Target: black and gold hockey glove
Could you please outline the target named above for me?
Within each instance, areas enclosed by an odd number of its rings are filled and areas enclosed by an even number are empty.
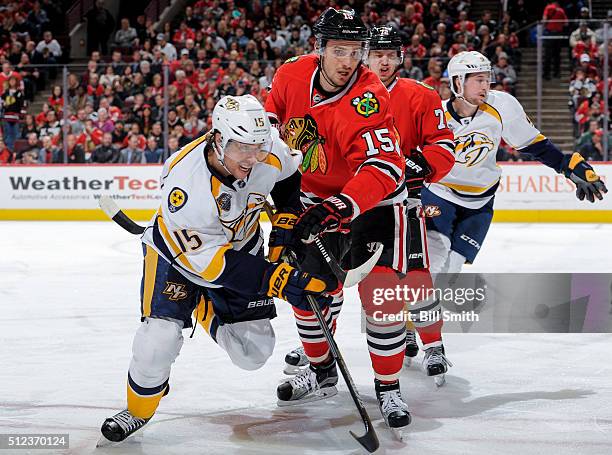
[[[294,213],[284,211],[286,212],[278,212],[271,217],[272,229],[269,238],[268,245],[269,249],[268,254],[268,260],[273,263],[276,263],[280,261],[286,247],[290,247],[294,246],[293,235],[293,229],[298,219],[298,215]]]
[[[576,197],[580,200],[588,199],[591,203],[595,202],[595,198],[602,200],[604,194],[608,192],[606,187],[594,170],[584,159],[579,153],[576,152],[571,155],[566,155],[563,159],[561,169],[565,176],[573,182],[576,186]]]

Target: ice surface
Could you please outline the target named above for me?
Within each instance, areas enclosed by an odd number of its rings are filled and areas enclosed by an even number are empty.
[[[117,448],[94,449],[103,419],[124,408],[126,371],[131,353],[131,339],[139,323],[139,288],[141,269],[141,249],[138,239],[110,223],[55,223],[1,222],[0,233],[0,433],[70,433],[70,449],[64,453],[85,454],[334,454],[361,453],[347,431],[362,432],[361,425],[342,379],[339,394],[331,400],[301,407],[277,408],[274,388],[282,378],[283,354],[296,345],[297,337],[288,305],[280,302],[274,325],[277,337],[276,353],[262,369],[251,373],[238,369],[200,328],[192,340],[184,330],[186,341],[171,375],[171,393],[163,399],[155,418],[147,425],[140,442],[134,441]],[[610,454],[612,449],[612,336],[608,334],[507,335],[447,334],[447,354],[454,364],[445,386],[437,390],[432,381],[414,366],[402,373],[402,390],[414,416],[404,443],[394,441],[383,425],[374,396],[372,375],[354,291],[350,292],[339,321],[338,342],[369,411],[382,443],[382,454]],[[612,272],[612,225],[494,224],[479,256],[469,271],[480,272],[518,271]],[[33,454],[53,453],[37,449]]]

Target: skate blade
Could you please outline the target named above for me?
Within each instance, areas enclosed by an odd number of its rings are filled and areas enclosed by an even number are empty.
[[[331,397],[337,394],[337,388],[334,386],[330,386],[319,390],[299,400],[285,401],[277,400],[277,406],[282,407],[286,407],[299,405],[311,402],[323,400]]]
[[[132,434],[125,439],[121,441],[116,441],[118,442],[108,440],[104,435],[101,435],[96,445],[96,448],[100,448],[109,447],[109,448],[121,446],[126,443],[138,443],[142,442],[142,433],[138,433],[143,429],[141,429],[136,432]]]
[[[390,428],[390,430],[393,436],[397,441],[401,442],[405,442],[405,441],[407,437],[407,433],[405,427],[401,427],[403,428]]]
[[[288,364],[286,364],[284,369],[283,372],[285,375],[289,375],[291,376],[296,375],[305,369],[308,368],[308,365],[300,366],[296,366]]]
[[[445,374],[441,374],[439,375],[433,376],[434,383],[438,388],[443,386],[446,383]]]
[[[411,367],[413,363],[413,358],[411,357],[405,356],[404,359],[403,363],[405,367]]]

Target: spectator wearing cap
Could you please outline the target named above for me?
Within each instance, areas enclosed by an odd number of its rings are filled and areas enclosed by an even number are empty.
[[[497,63],[493,67],[493,72],[495,76],[496,81],[502,84],[504,90],[512,94],[514,90],[513,88],[517,79],[517,75],[515,70],[508,62],[508,58],[507,53],[503,52],[498,55]]]
[[[136,29],[130,26],[129,18],[122,18],[120,24],[120,28],[116,32],[114,38],[114,46],[119,49],[125,52],[131,51],[133,46],[136,44],[137,36]]]
[[[206,77],[208,81],[214,80],[215,82],[219,82],[225,74],[225,71],[221,67],[221,60],[218,58],[213,58],[210,62],[210,67],[205,70]]]
[[[594,80],[599,77],[599,73],[597,67],[591,63],[591,57],[587,54],[582,54],[580,57],[580,66],[574,70],[574,74],[572,74],[572,79],[574,78],[576,73],[579,68],[584,71],[586,77]]]
[[[578,28],[571,33],[570,38],[570,46],[573,50],[580,41],[588,47],[596,44],[595,32],[588,27],[588,22],[584,20],[581,20]]]
[[[159,33],[157,36],[157,40],[159,45],[160,51],[166,56],[169,61],[177,60],[177,51],[174,45],[166,41],[166,35],[163,33]]]

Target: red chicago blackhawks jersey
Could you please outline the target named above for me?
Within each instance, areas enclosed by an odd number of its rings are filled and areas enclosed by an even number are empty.
[[[396,137],[388,92],[372,72],[363,66],[359,67],[343,90],[328,98],[316,88],[319,56],[307,55],[290,59],[280,67],[274,77],[265,108],[272,120],[279,123],[282,137],[289,146],[303,152],[302,173],[302,198],[306,205],[318,202],[334,194],[343,193],[354,199],[361,213],[373,207],[404,200],[406,196],[403,172],[405,164]]]
[[[403,78],[397,78],[388,88],[391,98],[391,107],[399,137],[401,149],[405,156],[409,156],[413,151],[419,149],[433,170],[433,174],[426,180],[429,182],[436,182],[446,175],[451,169],[454,163],[454,140],[453,133],[447,128],[444,111],[439,95],[433,88],[415,80]]]

